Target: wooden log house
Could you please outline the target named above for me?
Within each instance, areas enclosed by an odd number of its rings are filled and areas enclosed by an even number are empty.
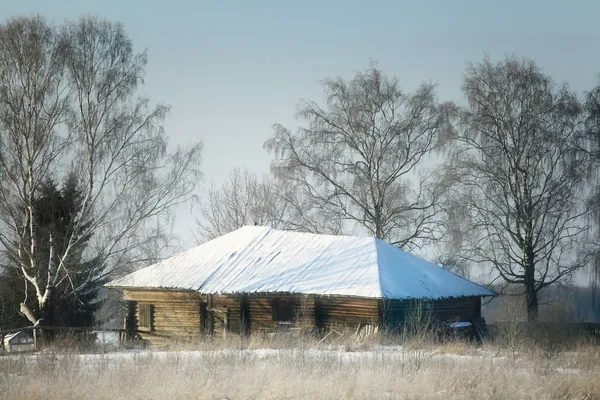
[[[169,340],[193,340],[205,335],[247,334],[285,328],[319,329],[366,326],[392,329],[402,324],[418,306],[440,321],[473,321],[481,316],[481,298],[494,295],[490,290],[375,238],[322,235],[277,230],[267,227],[247,226],[116,280],[107,286],[122,290],[124,300],[128,302],[128,328],[143,331],[142,337],[157,345]]]

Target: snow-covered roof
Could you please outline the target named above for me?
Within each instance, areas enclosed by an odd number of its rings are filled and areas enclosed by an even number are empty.
[[[203,293],[220,294],[279,292],[311,294],[355,296],[392,299],[433,299],[475,296],[492,296],[494,292],[376,238],[324,235],[277,230],[269,227],[247,226],[111,282],[108,286],[124,288],[154,288],[192,290]]]
[[[5,335],[4,337],[4,341],[9,341],[15,337],[23,333],[21,332],[23,331],[19,331],[17,332]]]
[[[28,335],[23,331],[18,331],[13,333],[5,335],[3,339],[5,343],[9,343],[13,338],[18,337],[24,335],[29,338],[31,337]]]

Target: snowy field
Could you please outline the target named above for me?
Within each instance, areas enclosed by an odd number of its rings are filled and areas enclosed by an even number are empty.
[[[413,348],[383,345],[326,347],[298,346],[294,348],[210,348],[204,343],[199,350],[159,351],[130,350],[90,354],[67,352],[50,352],[34,355],[5,355],[0,358],[0,397],[4,399],[33,399],[50,398],[73,399],[298,399],[550,399],[600,399],[600,366],[599,349],[594,347],[547,357],[531,352],[514,353],[500,351],[489,346],[482,348],[457,343],[436,347]]]

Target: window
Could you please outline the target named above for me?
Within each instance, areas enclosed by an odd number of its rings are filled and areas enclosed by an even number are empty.
[[[152,331],[153,329],[152,323],[154,307],[150,304],[138,304],[138,329],[143,330]]]
[[[291,322],[293,313],[293,303],[291,299],[280,298],[272,299],[272,306],[273,320],[279,322]]]

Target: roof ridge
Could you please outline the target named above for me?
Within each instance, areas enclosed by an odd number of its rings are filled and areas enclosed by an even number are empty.
[[[377,280],[378,283],[380,296],[382,299],[385,298],[384,294],[383,285],[381,277],[381,270],[382,264],[380,261],[379,256],[380,258],[379,244],[378,240],[381,241],[381,240],[375,237],[373,237],[373,245],[375,249],[375,260],[376,264]]]

